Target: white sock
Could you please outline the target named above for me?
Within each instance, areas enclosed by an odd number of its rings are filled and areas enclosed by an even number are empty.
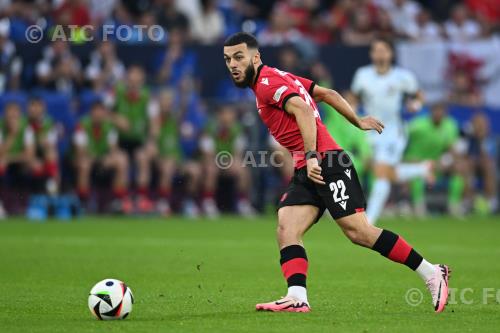
[[[308,303],[307,294],[307,290],[305,287],[299,286],[292,286],[288,288],[288,292],[287,296],[290,296],[303,302],[304,302]]]
[[[391,184],[388,179],[376,179],[373,186],[368,202],[367,209],[367,217],[370,224],[374,225],[381,213],[389,196],[390,192]]]
[[[436,271],[436,267],[435,266],[424,259],[423,260],[419,266],[417,267],[416,271],[423,280],[426,281],[434,275]]]
[[[415,178],[422,178],[426,177],[428,172],[429,168],[428,164],[424,162],[420,163],[403,163],[396,166],[396,176],[399,181],[406,181]]]

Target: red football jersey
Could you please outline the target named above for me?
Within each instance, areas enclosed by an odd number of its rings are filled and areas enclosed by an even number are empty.
[[[304,167],[306,164],[303,140],[299,127],[294,116],[286,112],[283,108],[289,98],[294,96],[298,96],[304,100],[312,109],[316,120],[317,132],[317,145],[316,149],[319,153],[331,150],[340,150],[341,148],[328,132],[321,120],[317,106],[310,94],[314,87],[314,83],[310,80],[264,65],[259,68],[255,82],[252,88],[256,96],[256,103],[260,117],[268,128],[272,136],[284,147],[289,150],[293,157],[297,169]]]

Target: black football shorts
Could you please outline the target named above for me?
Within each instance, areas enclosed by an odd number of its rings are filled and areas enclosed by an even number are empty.
[[[286,191],[282,196],[278,205],[278,209],[286,206],[303,205],[313,205],[320,209],[317,220],[321,217],[325,209],[328,209],[331,215],[335,220],[359,212],[364,211],[366,207],[366,202],[362,188],[352,161],[345,151],[339,150],[337,151],[329,151],[324,153],[320,165],[322,169],[322,174],[325,185],[316,184],[307,177],[307,173],[306,166],[300,169],[296,169],[293,177]]]

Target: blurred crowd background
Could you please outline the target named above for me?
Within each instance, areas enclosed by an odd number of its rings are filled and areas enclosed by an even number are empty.
[[[37,220],[52,215],[65,219],[83,212],[97,213],[154,214],[216,217],[221,212],[235,212],[249,217],[272,209],[292,173],[288,154],[279,155],[280,167],[269,165],[269,156],[258,151],[282,151],[259,122],[252,91],[235,88],[225,70],[221,48],[224,37],[241,30],[255,34],[260,42],[264,61],[283,70],[309,77],[348,96],[354,70],[369,63],[369,44],[379,36],[394,41],[396,63],[414,71],[426,96],[425,106],[416,116],[402,111],[408,122],[409,143],[406,160],[429,159],[436,161],[437,182],[430,187],[424,180],[398,185],[386,213],[407,216],[448,213],[463,217],[468,213],[491,214],[498,209],[498,187],[500,116],[500,0],[430,1],[394,0],[66,0],[0,0],[0,216],[24,214]],[[370,148],[362,134],[348,132],[349,124],[335,115],[335,111],[322,106],[322,117],[336,139],[360,160],[367,191],[370,185]],[[214,163],[215,156],[223,150],[232,153],[236,162],[230,168],[220,169]],[[428,130],[447,132],[439,144],[426,140]],[[154,34],[141,35],[133,26],[155,27]],[[33,25],[39,28],[37,41],[29,32]],[[262,160],[249,159],[249,151]]]

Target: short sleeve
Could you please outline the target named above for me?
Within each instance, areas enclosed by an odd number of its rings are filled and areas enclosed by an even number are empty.
[[[408,94],[413,94],[417,93],[418,89],[418,82],[416,77],[412,72],[408,71],[404,71],[403,80],[403,91]]]
[[[313,91],[315,84],[316,86],[315,82],[309,79],[291,74],[289,74],[294,80],[298,80],[301,84],[306,90],[309,94],[309,95],[313,96]]]
[[[285,78],[279,75],[268,78],[264,77],[259,78],[261,80],[257,85],[256,93],[259,100],[260,101],[268,105],[274,106],[283,109],[285,106],[287,101],[292,97],[300,95],[300,91],[298,86],[292,83]]]

